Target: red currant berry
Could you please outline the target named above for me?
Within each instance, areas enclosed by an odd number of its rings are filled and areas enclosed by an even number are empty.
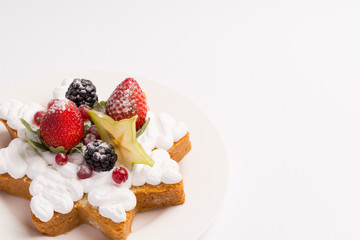
[[[80,107],[78,108],[82,116],[84,121],[87,120],[91,119],[90,118],[90,115],[85,111],[90,110],[91,110],[91,107],[90,107],[86,105],[80,105],[82,106],[78,106]]]
[[[94,140],[98,140],[98,138],[94,135],[95,134],[90,133],[86,134],[86,135],[83,140],[83,144],[86,146],[87,145],[91,142],[96,141]]]
[[[45,114],[45,111],[40,111],[36,112],[33,119],[33,123],[38,126],[40,126],[41,119],[42,119]]]
[[[78,178],[81,179],[86,179],[91,177],[93,172],[93,170],[90,166],[86,165],[81,165],[77,173]]]
[[[97,138],[99,141],[101,139],[97,129],[95,125],[93,125],[88,129],[88,133],[94,134]]]
[[[56,163],[61,166],[61,165],[65,165],[68,161],[68,156],[64,153],[58,153],[55,158]]]
[[[113,174],[112,172],[112,177],[115,182],[119,184],[123,183],[124,182],[128,179],[128,173],[126,169],[122,167],[114,169]]]

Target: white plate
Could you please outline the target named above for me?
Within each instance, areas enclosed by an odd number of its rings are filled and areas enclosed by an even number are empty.
[[[187,240],[198,239],[210,224],[218,210],[226,189],[228,170],[228,162],[224,146],[216,129],[204,113],[189,100],[174,90],[155,82],[139,77],[135,77],[140,84],[147,96],[150,108],[155,112],[165,111],[171,114],[179,121],[183,121],[189,126],[190,136],[193,148],[189,154],[181,161],[180,166],[183,175],[186,197],[185,205],[159,209],[137,214],[134,220],[129,240],[151,239],[164,240]],[[1,93],[0,100],[14,98],[25,102],[34,101],[45,105],[52,96],[52,90],[59,85],[64,78],[86,78],[92,80],[97,87],[97,91],[100,99],[106,100],[110,94],[119,83],[127,77],[134,77],[133,75],[127,75],[115,72],[80,72],[54,75],[35,80],[6,93]],[[30,212],[29,201],[0,192],[0,222],[2,239],[47,239],[48,237],[41,235],[33,225],[30,218]],[[67,239],[87,240],[92,239],[106,239],[101,233],[87,225],[83,225],[68,233],[57,237],[56,240]],[[0,148],[8,145],[10,139],[1,125]]]

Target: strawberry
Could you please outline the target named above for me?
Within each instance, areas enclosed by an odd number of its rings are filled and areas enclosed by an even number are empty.
[[[62,146],[66,150],[70,150],[80,142],[84,134],[84,125],[82,116],[80,112],[75,103],[67,99],[54,99],[49,102],[47,110],[40,123],[40,135],[43,142],[49,146],[56,148]]]
[[[144,93],[141,89],[137,81],[132,78],[128,78],[118,85],[108,100],[106,107],[106,114],[113,118],[116,122],[123,119],[128,119],[136,115],[138,116],[136,123],[136,130],[139,130],[146,120],[147,108],[146,98]]]

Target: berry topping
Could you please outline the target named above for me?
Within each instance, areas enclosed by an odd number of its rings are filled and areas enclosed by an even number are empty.
[[[83,144],[86,146],[87,145],[91,142],[95,141],[96,140],[100,140],[100,136],[94,135],[96,134],[89,133],[87,134],[86,135],[83,140]]]
[[[77,145],[81,140],[84,134],[84,126],[82,117],[80,112],[75,104],[71,101],[67,99],[55,99],[50,102],[47,110],[40,123],[40,136],[44,143],[51,147],[55,148],[59,147],[63,147],[66,151],[71,149]]]
[[[86,105],[92,108],[94,104],[94,103],[98,101],[98,97],[96,93],[96,88],[93,83],[89,80],[83,79],[74,79],[70,86],[69,87],[66,93],[66,98],[74,102],[78,107],[82,105]]]
[[[62,153],[58,153],[55,158],[56,163],[61,166],[61,165],[65,165],[68,161],[68,156],[66,154]]]
[[[85,146],[89,144],[88,143],[92,142],[96,140],[101,140],[101,138],[95,125],[92,125],[88,130],[87,134],[86,135],[83,140],[83,143]]]
[[[95,125],[93,125],[88,129],[88,133],[94,134],[94,135],[100,139],[100,136],[97,129]]]
[[[124,182],[128,179],[128,173],[126,169],[122,167],[114,169],[113,174],[112,172],[112,177],[113,179],[116,183],[120,184]]]
[[[33,119],[33,123],[38,126],[40,126],[40,123],[42,119],[45,114],[45,111],[40,111],[36,112]]]
[[[53,99],[49,101],[47,105],[47,109],[51,108],[52,105],[60,99]]]
[[[82,116],[84,121],[87,120],[91,119],[90,118],[89,114],[85,111],[90,110],[91,110],[91,107],[90,107],[86,105],[81,105],[80,107],[79,105],[79,110]]]
[[[135,80],[131,78],[127,78],[121,83],[117,87],[111,95],[107,102],[106,109],[106,114],[113,118],[116,122],[123,119],[128,119],[136,115],[138,116],[136,123],[136,130],[140,129],[144,123],[146,119],[147,109],[148,111],[145,95],[138,84]]]
[[[86,179],[91,177],[93,172],[92,168],[90,166],[86,165],[81,165],[77,173],[78,178],[81,179]]]
[[[96,171],[100,172],[101,171],[109,171],[114,167],[115,163],[117,160],[117,156],[112,145],[108,144],[107,143],[100,140],[96,140],[87,144],[86,148],[84,152],[85,162],[89,165]]]

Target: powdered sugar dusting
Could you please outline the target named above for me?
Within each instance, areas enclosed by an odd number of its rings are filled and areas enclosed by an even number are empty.
[[[115,106],[120,110],[115,111],[116,113],[121,114],[121,112],[128,112],[133,111],[133,106],[135,102],[134,100],[131,100],[130,95],[130,89],[127,89],[123,91],[122,92],[118,90],[115,91],[115,95],[121,96],[120,97],[120,98],[115,100]]]
[[[81,87],[79,88],[84,88],[84,85],[83,87],[82,83],[80,79],[75,79],[74,82],[75,87],[77,88]]]
[[[66,110],[66,106],[69,102],[69,100],[65,99],[57,99],[51,106],[48,110],[49,111],[53,113],[57,112],[61,112]]]
[[[135,103],[135,101],[130,101],[131,97],[130,99],[130,89],[125,89],[127,90],[123,91],[123,95],[121,103],[119,103],[119,107],[123,109],[123,111],[127,112],[130,111],[131,111],[131,106],[132,108],[133,103]]]

